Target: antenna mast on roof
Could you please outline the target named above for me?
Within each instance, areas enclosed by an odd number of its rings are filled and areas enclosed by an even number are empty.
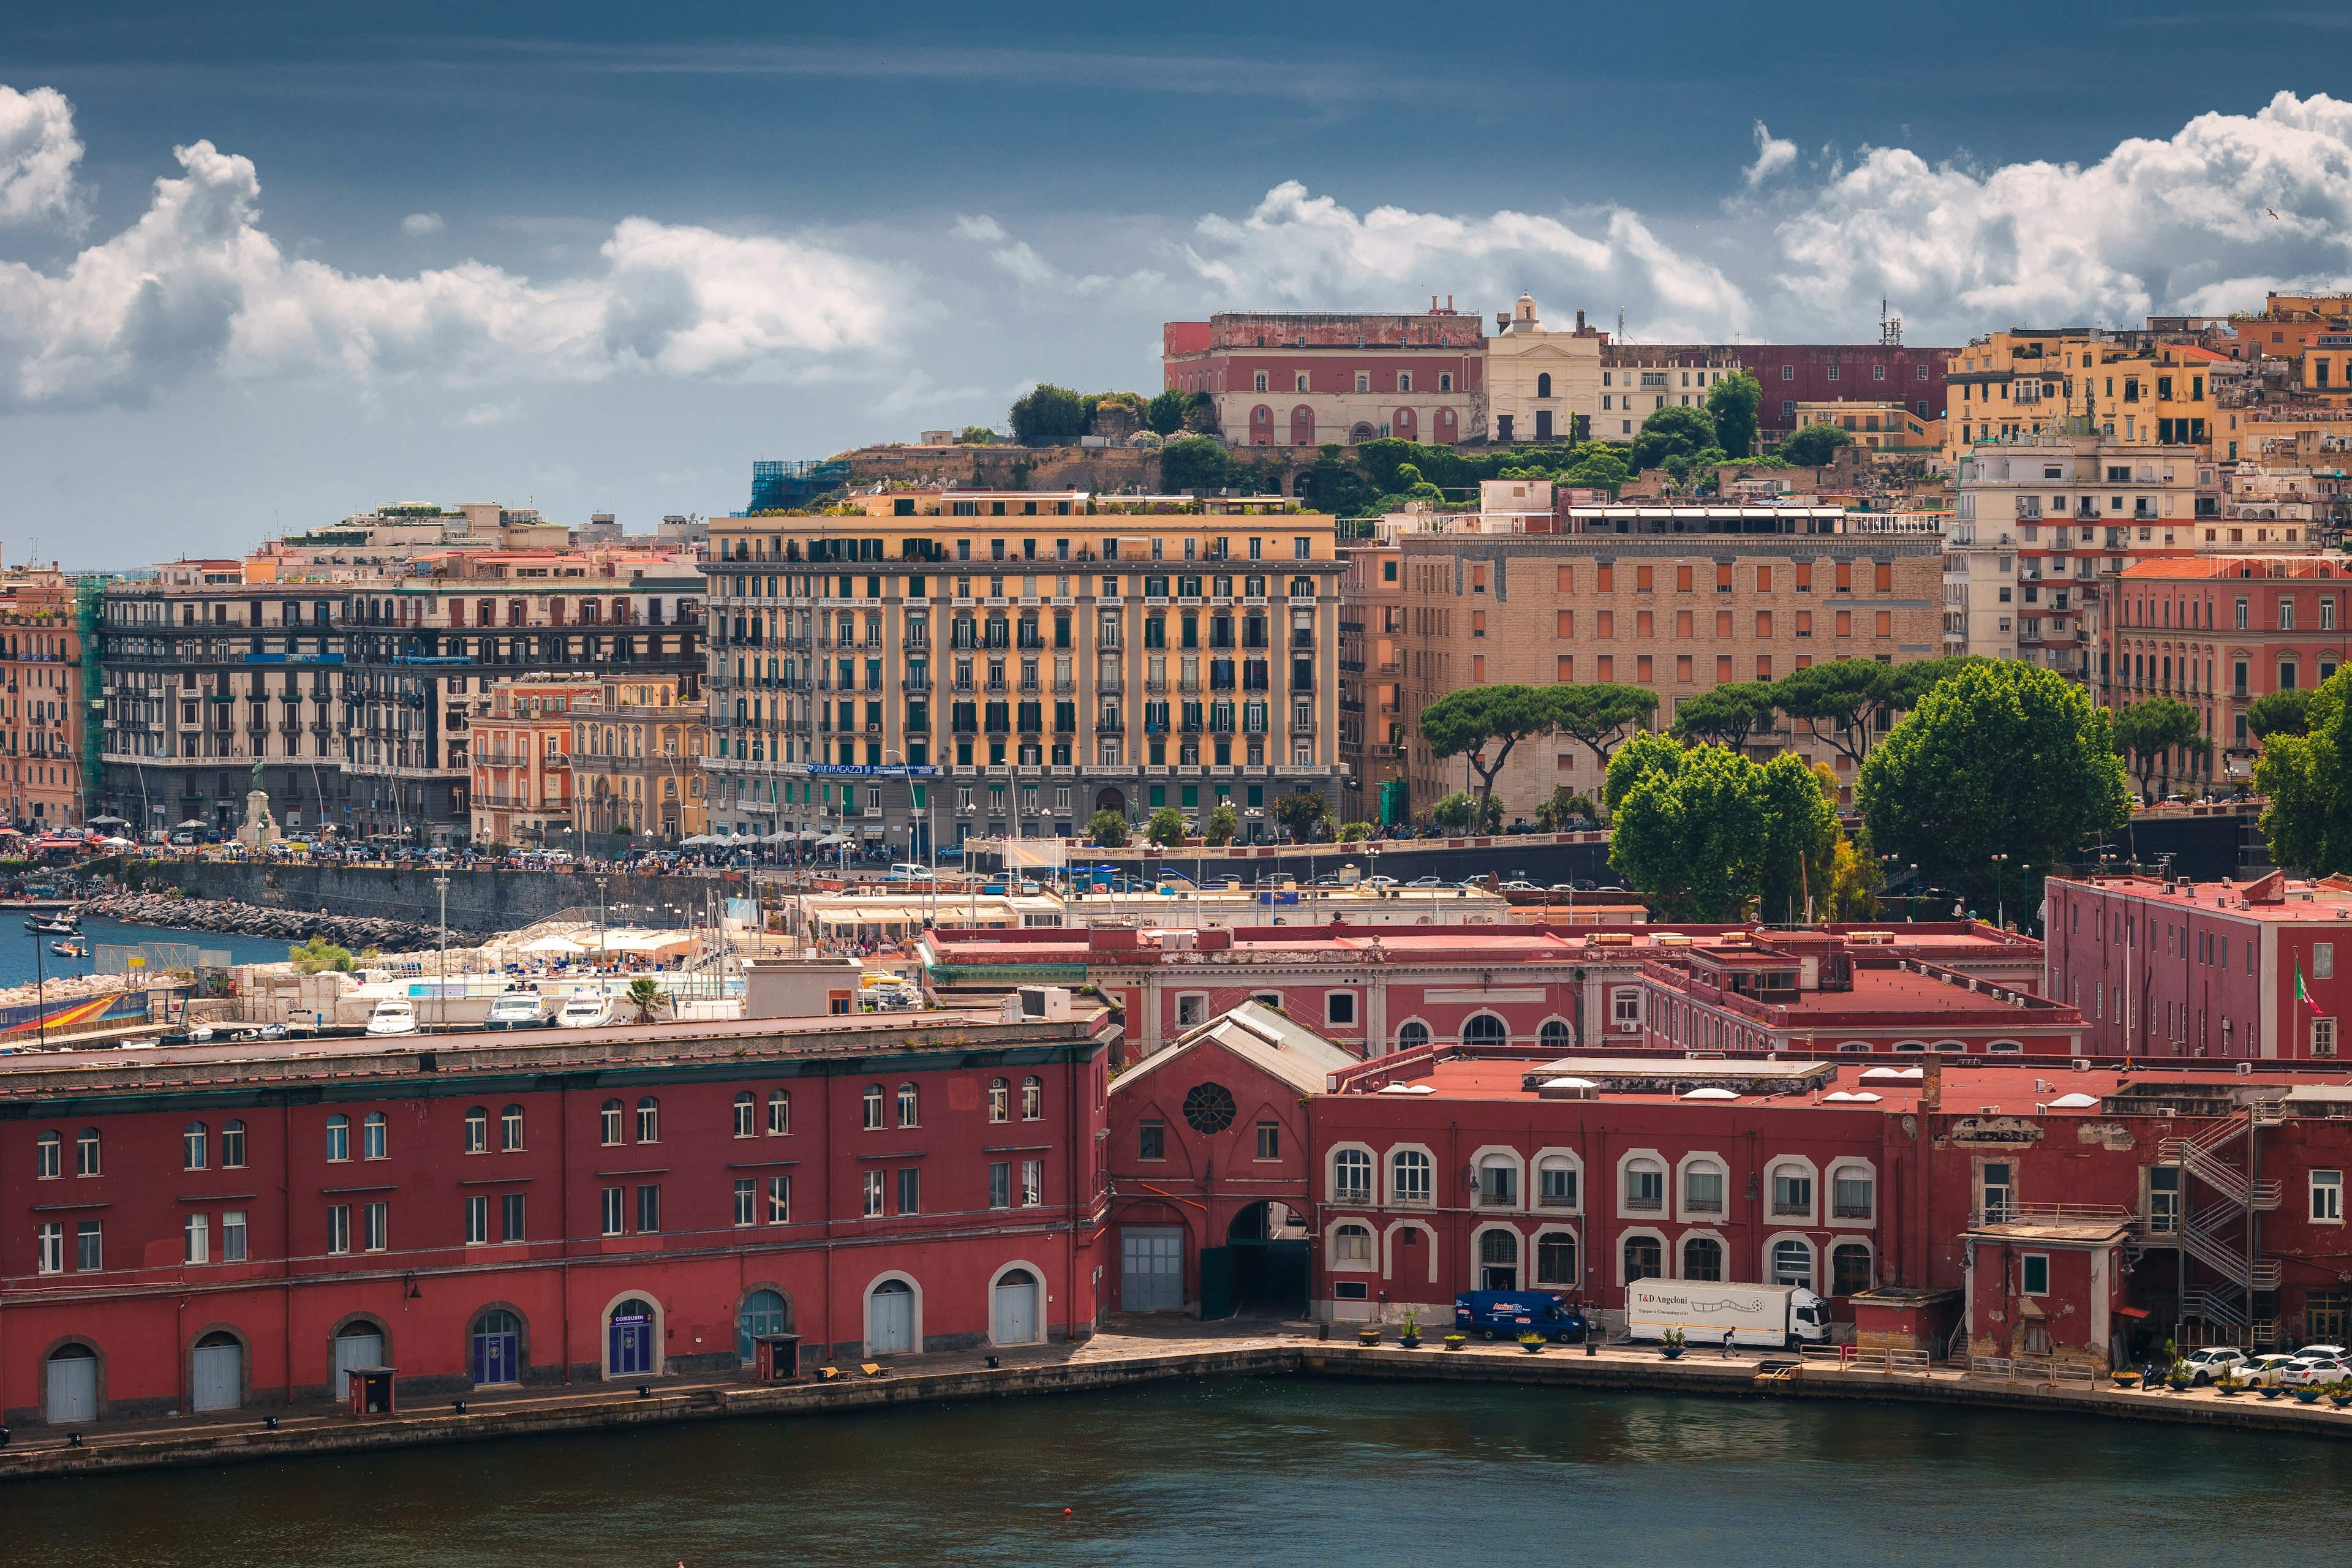
[[[1902,340],[1902,321],[1899,315],[1889,315],[1885,300],[1882,299],[1880,323],[1881,331],[1880,345],[1885,347],[1900,347]]]
[[[1625,315],[1624,309],[1621,306],[1618,318],[1617,342],[1622,344],[1625,340]]]

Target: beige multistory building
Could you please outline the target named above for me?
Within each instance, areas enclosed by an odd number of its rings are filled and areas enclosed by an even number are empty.
[[[1582,310],[1577,310],[1573,329],[1548,329],[1541,321],[1533,297],[1522,293],[1511,312],[1496,316],[1498,331],[1486,343],[1487,435],[1496,444],[1590,438],[1597,427],[1602,353],[1607,334],[1587,325]]]
[[[1163,805],[1201,825],[1220,803],[1235,806],[1244,839],[1269,837],[1280,795],[1315,790],[1337,807],[1339,559],[1332,519],[1277,500],[1231,500],[952,490],[888,492],[855,498],[860,516],[768,514],[711,524],[709,704],[712,831],[731,834],[838,829],[909,855],[973,838],[1072,837],[1104,809],[1140,821]]]
[[[1339,811],[1343,820],[1385,824],[1395,813],[1383,814],[1386,785],[1402,777],[1404,752],[1401,684],[1403,611],[1401,551],[1393,530],[1385,528],[1372,539],[1340,544],[1339,552],[1346,568],[1340,581],[1339,657],[1339,754],[1342,770]]]
[[[2228,421],[2218,398],[2217,374],[2236,374],[2231,356],[2167,333],[2071,328],[1993,331],[1954,353],[1948,366],[1947,458],[1956,463],[1978,442],[2071,433],[2134,447],[2194,447],[2209,451]]]
[[[557,846],[574,826],[573,728],[578,715],[596,709],[600,695],[599,680],[588,674],[541,672],[497,679],[475,701],[471,727],[470,836],[475,843],[487,846]]]
[[[579,824],[588,831],[651,836],[670,842],[707,832],[709,776],[702,764],[709,749],[708,718],[698,677],[613,675],[602,681],[599,707],[576,723],[571,742]]]
[[[1625,506],[1570,507],[1559,532],[1549,519],[1463,518],[1447,529],[1402,534],[1402,711],[1412,809],[1418,814],[1471,780],[1464,758],[1435,759],[1416,732],[1421,710],[1448,692],[1493,684],[1610,683],[1647,687],[1658,695],[1655,727],[1669,728],[1680,701],[1719,685],[1773,679],[1817,662],[1856,658],[1893,663],[1939,655],[1943,520],[1916,514],[1857,514],[1825,507]],[[1528,816],[1560,784],[1597,794],[1603,773],[1591,751],[1561,736],[1523,740],[1512,752],[1497,789],[1507,819]],[[1749,739],[1758,755],[1790,748],[1835,767],[1850,788],[1850,764],[1811,733],[1787,726]]]

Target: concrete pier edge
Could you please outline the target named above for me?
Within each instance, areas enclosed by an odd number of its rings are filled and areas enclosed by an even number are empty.
[[[1076,1361],[904,1373],[838,1382],[658,1389],[646,1398],[625,1384],[603,1384],[565,1400],[489,1405],[460,1414],[442,1405],[373,1418],[339,1417],[317,1405],[288,1411],[301,1424],[269,1432],[257,1411],[248,1422],[110,1436],[102,1423],[84,1427],[86,1445],[0,1448],[0,1480],[28,1480],[162,1468],[180,1468],[553,1434],[609,1430],[700,1419],[828,1414],[891,1405],[1094,1391],[1181,1379],[1240,1376],[1316,1376],[1736,1396],[1927,1404],[2102,1416],[2320,1437],[2352,1437],[2352,1412],[2292,1402],[1981,1381],[1948,1373],[1890,1375],[1809,1365],[1788,1382],[1759,1382],[1750,1363],[1678,1362],[1620,1353],[1593,1357],[1558,1349],[1537,1355],[1490,1349],[1459,1351],[1304,1342],[1129,1353]]]

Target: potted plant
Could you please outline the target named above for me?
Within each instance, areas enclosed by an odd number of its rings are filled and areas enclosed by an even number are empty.
[[[2352,1407],[2352,1382],[2339,1380],[2328,1388],[2328,1397],[2331,1404],[2339,1410]]]
[[[1418,1308],[1406,1307],[1402,1313],[1402,1330],[1400,1339],[1401,1345],[1408,1350],[1419,1348],[1422,1341],[1418,1322]]]
[[[2308,1384],[2297,1385],[2291,1391],[2301,1404],[2309,1405],[2315,1403],[2323,1392],[2319,1385]]]
[[[1446,1351],[1459,1351],[1466,1344],[1468,1336],[1460,1332],[1454,1332],[1444,1335],[1442,1343]]]
[[[2138,1386],[2142,1374],[2136,1371],[2116,1371],[2111,1373],[2111,1380],[2119,1389],[2132,1389]]]
[[[1686,1336],[1682,1329],[1676,1328],[1668,1328],[1662,1336],[1662,1354],[1670,1361],[1677,1359],[1683,1354],[1686,1347]]]
[[[1531,1331],[1517,1336],[1518,1342],[1526,1352],[1531,1354],[1539,1353],[1548,1342],[1546,1336]]]
[[[2242,1393],[2246,1386],[2244,1381],[2237,1376],[2233,1368],[2225,1370],[2221,1377],[2213,1381],[2213,1386],[2223,1396],[2233,1396]]]
[[[2274,1381],[2266,1381],[2256,1389],[2260,1396],[2266,1400],[2275,1400],[2286,1391]]]
[[[1381,1342],[1383,1331],[1378,1323],[1370,1323],[1360,1329],[1359,1335],[1360,1344],[1366,1346],[1376,1345]]]

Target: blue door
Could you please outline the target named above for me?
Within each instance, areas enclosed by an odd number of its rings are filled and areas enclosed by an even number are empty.
[[[514,1315],[500,1309],[486,1312],[476,1325],[471,1345],[472,1380],[477,1386],[520,1382],[520,1325]]]
[[[648,1374],[654,1366],[653,1309],[648,1302],[634,1298],[620,1303],[609,1320],[608,1358],[611,1375],[616,1377]]]

